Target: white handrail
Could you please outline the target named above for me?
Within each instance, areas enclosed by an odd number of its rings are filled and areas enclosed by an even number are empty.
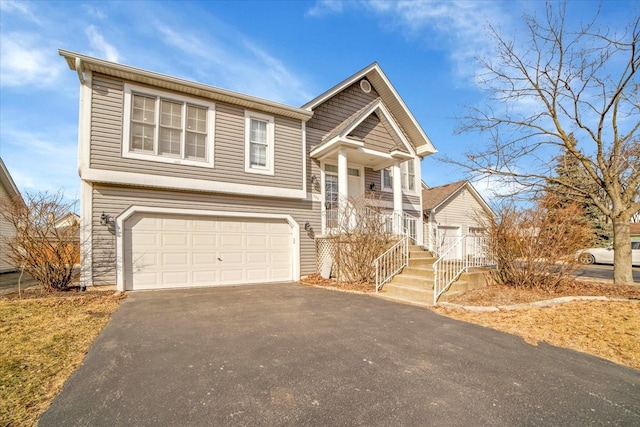
[[[399,241],[377,258],[374,262],[376,274],[375,280],[376,294],[382,286],[389,281],[408,264],[409,253],[408,249],[409,245],[409,238],[407,235],[403,235]]]
[[[465,247],[462,243],[466,243],[466,235],[461,237],[442,253],[437,261],[433,263],[434,277],[434,298],[433,303],[437,306],[437,300],[449,287],[467,268],[467,258],[465,254]],[[461,257],[455,257],[453,250],[461,250]]]

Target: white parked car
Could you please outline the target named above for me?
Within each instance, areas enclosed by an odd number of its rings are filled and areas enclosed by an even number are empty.
[[[608,247],[606,248],[595,248],[585,249],[578,252],[577,257],[580,262],[584,264],[594,264],[592,263],[610,264],[614,264],[614,251],[612,247]],[[631,242],[632,250],[632,265],[640,266],[640,242]]]

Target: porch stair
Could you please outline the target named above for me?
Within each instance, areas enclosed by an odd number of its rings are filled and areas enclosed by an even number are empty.
[[[409,264],[388,283],[383,286],[382,290],[377,294],[382,298],[416,305],[427,306],[433,306],[434,284],[434,277],[433,264],[437,259],[431,253],[416,245],[409,245]],[[439,297],[439,302],[447,301],[451,298],[473,288],[484,286],[484,280],[477,276],[483,272],[471,272],[462,274],[459,280],[453,283],[447,291]]]

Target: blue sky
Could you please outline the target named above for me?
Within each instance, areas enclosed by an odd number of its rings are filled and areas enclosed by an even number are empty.
[[[0,0],[0,154],[21,192],[64,189],[68,198],[78,198],[79,188],[77,165],[78,79],[56,51],[60,48],[297,106],[299,106],[376,60],[380,65],[440,153],[423,160],[422,177],[431,187],[466,178],[463,172],[437,160],[444,154],[456,158],[483,141],[474,135],[454,135],[454,131],[467,105],[479,105],[484,95],[476,85],[477,55],[489,55],[493,46],[485,31],[489,23],[517,41],[522,32],[521,13],[541,13],[545,4],[538,1],[311,1],[119,2],[76,1],[23,2]],[[625,22],[630,13],[640,13],[638,1],[608,1],[601,5],[601,20],[615,28],[616,22]],[[600,3],[593,1],[570,1],[568,16],[575,25],[594,15]],[[488,197],[484,183],[478,183],[479,190]]]

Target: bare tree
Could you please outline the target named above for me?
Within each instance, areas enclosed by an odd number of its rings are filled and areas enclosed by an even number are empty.
[[[18,265],[32,277],[38,281],[45,290],[64,289],[68,287],[75,275],[74,265],[79,263],[80,252],[79,231],[79,225],[75,222],[68,224],[60,225],[57,221],[73,210],[74,203],[66,201],[62,192],[53,193],[41,192],[35,194],[27,193],[23,204],[21,200],[6,200],[2,205],[0,213],[16,230],[15,236],[4,238],[10,251],[8,256],[12,262]]]
[[[334,242],[334,252],[335,270],[338,280],[342,282],[373,282],[375,278],[375,259],[390,247],[394,240],[392,229],[392,214],[386,211],[379,200],[365,196],[349,198],[343,210],[337,213],[336,221],[330,232]]]
[[[491,137],[488,143],[467,154],[464,162],[455,162],[481,174],[510,181],[525,191],[542,190],[549,184],[562,187],[591,200],[612,222],[615,254],[614,281],[618,284],[632,283],[629,220],[640,211],[640,98],[638,94],[640,58],[640,19],[637,13],[630,12],[630,23],[615,31],[596,27],[598,15],[588,24],[577,30],[571,30],[565,20],[567,5],[548,2],[543,17],[525,15],[526,39],[515,41],[505,37],[495,28],[489,28],[498,50],[493,58],[481,60],[484,72],[479,78],[480,83],[489,92],[486,106],[471,108],[469,114],[463,118],[462,132],[478,132]],[[562,150],[574,157],[587,178],[599,190],[591,194],[569,179],[552,175],[553,160]]]

